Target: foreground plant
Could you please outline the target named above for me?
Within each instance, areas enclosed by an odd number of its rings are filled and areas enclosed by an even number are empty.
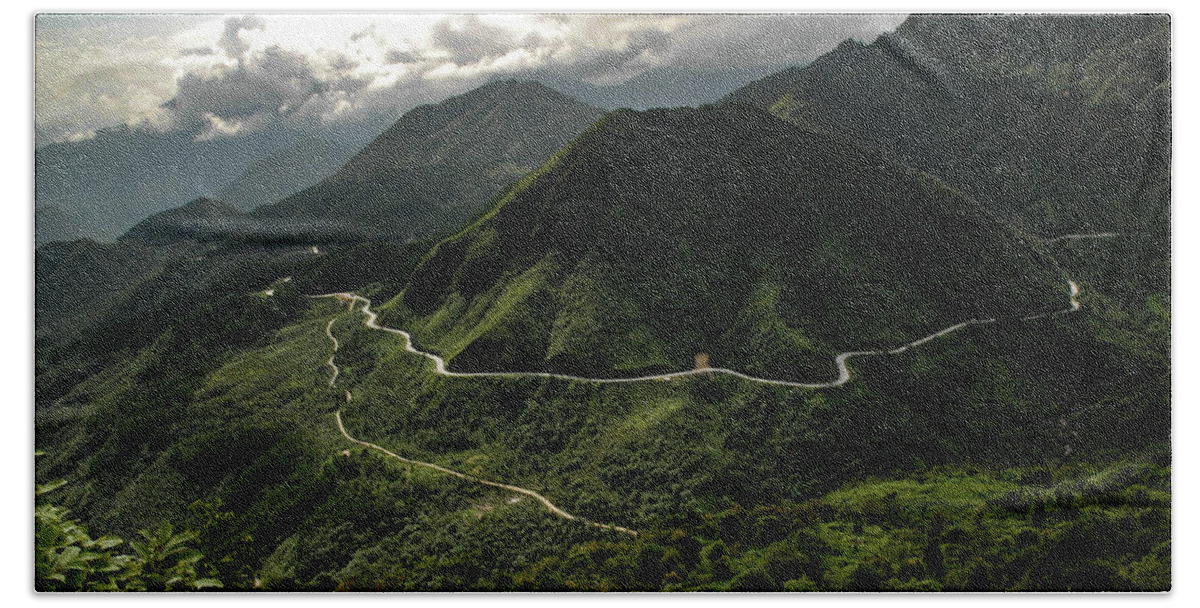
[[[175,591],[196,590],[222,587],[220,580],[199,576],[194,565],[202,559],[202,553],[186,545],[197,538],[189,531],[176,533],[170,523],[164,522],[153,532],[139,530],[144,541],[130,541],[134,556],[119,551],[126,541],[108,534],[93,540],[83,524],[69,517],[69,509],[43,502],[35,507],[35,589],[39,591]],[[67,484],[63,479],[46,484],[35,485],[35,496],[40,497]]]

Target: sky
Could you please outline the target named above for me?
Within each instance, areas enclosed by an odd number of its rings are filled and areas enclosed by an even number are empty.
[[[742,69],[759,75],[811,61],[849,37],[869,42],[902,22],[904,14],[733,15],[675,14],[309,14],[257,14],[222,14],[41,14],[35,20],[35,130],[38,142],[86,139],[102,128],[122,125],[194,130],[200,139],[237,136],[279,124],[307,128],[386,115],[397,116],[416,105],[435,102],[499,78],[579,82],[596,87],[616,87],[645,74],[675,73],[702,80],[706,74]]]

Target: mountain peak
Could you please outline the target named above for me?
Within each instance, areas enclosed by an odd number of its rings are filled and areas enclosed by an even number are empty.
[[[327,220],[375,238],[402,240],[455,229],[484,207],[495,193],[539,165],[604,113],[535,81],[498,80],[436,104],[414,107],[328,179],[280,202],[254,211],[256,217]]]

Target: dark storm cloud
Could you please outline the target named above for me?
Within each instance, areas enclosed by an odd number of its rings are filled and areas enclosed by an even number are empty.
[[[185,128],[196,128],[205,124],[212,115],[226,121],[249,121],[256,124],[287,116],[306,106],[309,113],[316,113],[324,99],[331,105],[340,96],[351,95],[369,85],[370,81],[349,73],[358,64],[343,56],[333,56],[330,61],[331,70],[319,75],[309,57],[277,47],[269,47],[261,52],[246,56],[235,66],[218,68],[210,72],[185,74],[178,82],[178,92],[170,107],[175,113],[176,125]]]

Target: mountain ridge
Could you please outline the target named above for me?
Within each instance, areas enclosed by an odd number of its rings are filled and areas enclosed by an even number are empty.
[[[808,66],[785,71],[731,93],[723,103],[750,103],[792,122],[842,135],[944,179],[1032,232],[1048,236],[1070,231],[1142,231],[1166,203],[1156,188],[1141,188],[1143,181],[1164,181],[1154,173],[1167,164],[1147,159],[1170,155],[1169,51],[1170,22],[1162,16],[1061,15],[1046,18],[1016,15],[915,15],[870,45],[844,44]]]
[[[767,361],[778,355],[811,372],[824,371],[836,349],[829,341],[841,336],[855,346],[895,346],[931,327],[944,327],[971,317],[1024,314],[1062,301],[1032,294],[1064,291],[1066,283],[1034,240],[1005,228],[974,202],[933,179],[829,136],[797,128],[756,109],[711,106],[695,110],[617,111],[605,117],[508,193],[492,211],[430,252],[400,297],[382,308],[387,321],[411,320],[418,342],[450,359],[466,353],[458,369],[485,371],[484,360],[504,361],[512,370],[561,359],[559,371],[678,368],[692,360],[682,345],[729,359],[771,368]],[[961,307],[923,304],[916,293],[938,293],[918,259],[949,272],[962,292]],[[894,325],[862,331],[877,321],[857,317],[851,309],[883,306],[888,301],[892,310],[921,311]],[[986,254],[951,232],[960,229],[994,248]],[[759,336],[768,355],[757,355],[750,336]],[[1041,288],[1021,287],[1027,272]],[[926,219],[927,227],[914,226],[912,216]],[[938,298],[960,298],[942,288]]]

